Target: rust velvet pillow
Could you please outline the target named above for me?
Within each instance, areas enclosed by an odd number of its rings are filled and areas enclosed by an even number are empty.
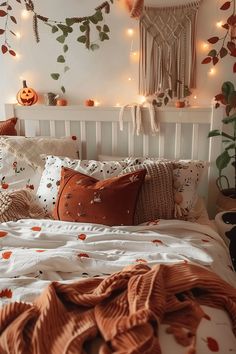
[[[5,121],[0,121],[0,135],[4,135],[11,136],[17,135],[17,132],[15,126],[17,122],[17,118],[11,118]]]
[[[111,226],[116,225],[133,225],[133,220],[138,194],[145,177],[146,170],[141,170],[126,174],[121,176],[99,181],[94,178],[68,168],[62,168],[60,188],[53,214],[54,219],[66,221],[92,223],[102,224]]]

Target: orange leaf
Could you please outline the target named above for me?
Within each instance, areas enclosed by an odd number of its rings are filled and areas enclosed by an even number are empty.
[[[160,240],[153,240],[152,243],[156,244],[157,243],[162,244],[164,243]]]
[[[12,293],[11,289],[5,289],[1,291],[0,292],[0,298],[7,297],[8,298],[12,298]]]
[[[78,257],[85,258],[89,258],[89,255],[85,253],[80,253],[79,255],[78,253]]]
[[[2,258],[7,260],[11,257],[12,253],[11,251],[7,251],[7,252],[2,253]]]
[[[40,253],[45,252],[45,250],[36,250],[36,252]]]
[[[233,72],[236,73],[236,62],[233,67]]]
[[[208,39],[208,41],[209,43],[214,44],[218,42],[219,41],[219,37],[215,36]]]
[[[229,1],[225,2],[220,8],[222,10],[226,10],[230,8],[231,2]]]
[[[0,17],[3,17],[7,15],[7,12],[3,10],[0,10]]]
[[[13,50],[9,50],[9,52],[12,56],[16,56],[16,52]]]
[[[0,231],[0,238],[3,237],[7,236],[8,233],[4,231]]]
[[[211,337],[207,337],[207,344],[209,349],[213,352],[219,352],[219,347],[218,343],[215,339]]]
[[[227,19],[227,23],[231,26],[234,26],[236,23],[236,15],[232,15]]]
[[[37,226],[33,227],[30,229],[33,231],[41,231],[41,227]]]
[[[203,64],[207,64],[211,62],[212,58],[211,57],[206,57],[201,63]]]
[[[5,54],[8,50],[8,49],[6,45],[2,45],[1,49],[3,54]]]
[[[81,234],[78,236],[78,240],[79,239],[83,241],[85,240],[87,236],[85,234]]]

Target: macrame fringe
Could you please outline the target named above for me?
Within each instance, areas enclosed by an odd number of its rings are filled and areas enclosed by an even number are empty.
[[[198,10],[202,1],[195,1],[184,5],[164,7],[145,7],[143,14],[140,20],[140,56],[139,79],[139,94],[149,96],[161,91],[168,89],[173,90],[175,96],[180,98],[184,96],[184,86],[191,88],[196,88],[196,23]]]

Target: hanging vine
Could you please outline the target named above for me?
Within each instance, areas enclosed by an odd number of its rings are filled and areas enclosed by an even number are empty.
[[[222,59],[228,55],[233,56],[231,57],[236,57],[236,4],[236,0],[232,0],[230,1],[226,1],[219,9],[223,11],[232,10],[226,21],[221,27],[225,30],[225,34],[221,38],[218,36],[214,36],[208,39],[209,43],[216,46],[211,49],[207,56],[203,59],[202,64],[207,64],[211,63],[215,65]],[[236,61],[233,66],[233,72],[236,73]]]
[[[109,35],[110,29],[108,25],[104,21],[104,15],[110,14],[111,6],[114,2],[114,0],[105,1],[95,8],[90,16],[80,17],[70,17],[66,18],[62,21],[52,19],[37,12],[34,5],[35,1],[31,0],[8,0],[0,3],[0,18],[4,18],[4,26],[0,30],[0,34],[3,38],[1,49],[2,54],[9,54],[12,56],[16,56],[16,51],[12,48],[10,36],[17,36],[14,28],[18,23],[17,18],[12,15],[13,10],[17,4],[16,3],[23,5],[28,12],[32,13],[33,30],[36,42],[39,43],[40,39],[39,23],[46,25],[50,28],[52,34],[56,34],[56,41],[62,45],[62,52],[57,58],[57,63],[62,64],[64,68],[58,72],[51,73],[51,78],[58,81],[70,68],[66,61],[66,54],[69,49],[67,42],[69,35],[75,31],[78,31],[79,36],[77,38],[77,42],[84,44],[85,48],[93,51],[99,49],[98,41],[102,42],[110,39]],[[92,38],[93,29],[95,29],[95,33],[97,33],[97,38]],[[62,84],[61,91],[65,93],[65,88]]]

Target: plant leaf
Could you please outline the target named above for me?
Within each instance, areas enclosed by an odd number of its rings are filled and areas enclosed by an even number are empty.
[[[201,63],[203,64],[207,64],[211,62],[212,58],[211,57],[206,57]]]
[[[228,10],[230,8],[231,2],[229,1],[225,2],[220,8],[222,10]]]
[[[77,38],[77,40],[78,42],[82,43],[86,43],[86,37],[87,36],[83,35]]]
[[[110,30],[108,26],[108,25],[105,24],[103,27],[103,31],[106,33],[110,32]]]
[[[225,57],[228,53],[227,49],[224,47],[223,46],[220,50],[220,56],[221,58]]]
[[[216,161],[216,165],[219,170],[220,171],[226,167],[229,163],[231,159],[227,150],[225,150],[222,154],[217,157]]]
[[[209,43],[214,44],[218,42],[219,41],[219,37],[215,36],[208,39],[208,41]]]
[[[60,78],[60,74],[58,73],[52,73],[51,75],[52,79],[57,80]]]
[[[61,56],[58,56],[57,61],[59,63],[65,63],[65,59],[63,55],[59,55]]]
[[[56,26],[52,26],[52,33],[56,33],[58,31],[58,27]]]
[[[90,45],[90,49],[93,51],[98,50],[100,48],[98,44],[95,43]]]
[[[5,54],[8,50],[7,46],[6,45],[2,45],[1,48],[3,54]]]
[[[223,119],[222,121],[224,124],[228,124],[234,122],[236,122],[236,114],[235,114],[233,115],[232,115]]]
[[[66,90],[64,86],[61,86],[61,90],[63,94],[65,94]]]
[[[217,55],[217,51],[214,49],[212,49],[208,54],[208,56],[213,57],[215,57]]]
[[[64,73],[65,73],[70,70],[70,67],[69,66],[65,66],[64,69]]]
[[[63,47],[64,54],[65,53],[67,52],[69,48],[67,44],[66,43]]]
[[[217,136],[221,136],[221,132],[218,130],[213,130],[208,133],[208,138]]]
[[[64,34],[56,38],[57,41],[63,44],[65,41],[66,37]]]

